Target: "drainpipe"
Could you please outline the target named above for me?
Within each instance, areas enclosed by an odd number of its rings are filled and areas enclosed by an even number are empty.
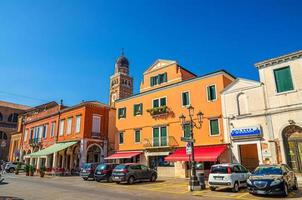
[[[58,118],[57,129],[57,133],[55,139],[55,143],[59,142],[58,141],[59,133],[60,129],[59,131],[60,125],[60,120],[61,114],[61,110],[63,106],[63,99],[61,99],[60,102],[58,113]]]

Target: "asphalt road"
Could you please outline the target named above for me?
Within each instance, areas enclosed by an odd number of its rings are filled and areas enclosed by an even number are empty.
[[[34,200],[73,200],[79,199],[83,200],[87,199],[118,200],[171,200],[178,199],[184,200],[207,199],[216,200],[227,199],[248,200],[271,199],[268,197],[260,197],[251,195],[244,190],[239,193],[235,193],[222,191],[213,192],[209,190],[205,190],[192,193],[187,191],[187,181],[181,180],[160,180],[155,183],[139,183],[132,185],[125,185],[127,184],[118,185],[114,183],[98,183],[94,181],[84,181],[79,177],[49,177],[41,178],[37,176],[33,177],[27,177],[23,175],[6,174],[4,183],[0,184],[0,200],[4,200],[13,198],[17,199]],[[297,192],[291,192],[289,199],[302,199],[301,189]]]

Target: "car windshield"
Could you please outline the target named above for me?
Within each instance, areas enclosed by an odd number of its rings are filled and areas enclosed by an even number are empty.
[[[227,172],[227,167],[223,166],[213,166],[211,169],[211,173],[222,174],[226,174]]]
[[[91,164],[89,163],[85,163],[87,164],[84,164],[83,168],[86,169],[91,167]]]
[[[122,170],[127,168],[127,165],[119,165],[115,167],[115,170]]]
[[[282,171],[280,167],[276,166],[260,166],[256,168],[253,174],[256,175],[281,175],[282,173]]]
[[[102,165],[98,165],[96,169],[97,170],[105,170],[107,167],[107,165],[101,164]]]

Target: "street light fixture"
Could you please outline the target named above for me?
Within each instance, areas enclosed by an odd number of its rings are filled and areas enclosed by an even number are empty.
[[[191,172],[189,185],[190,191],[195,191],[193,190],[197,187],[199,187],[199,185],[196,174],[196,165],[194,151],[194,140],[193,129],[194,127],[198,129],[202,128],[201,127],[203,116],[203,114],[200,110],[197,114],[198,125],[194,122],[193,118],[194,114],[194,107],[190,105],[191,106],[187,107],[189,114],[190,121],[188,122],[186,122],[186,116],[185,118],[184,114],[181,114],[179,118],[180,119],[182,128],[184,129],[185,125],[188,124],[190,125],[190,138],[189,138],[191,145],[190,145],[192,149],[191,154]]]

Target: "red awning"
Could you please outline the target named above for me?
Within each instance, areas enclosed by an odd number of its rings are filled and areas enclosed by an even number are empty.
[[[138,155],[142,153],[141,151],[126,151],[122,152],[118,152],[110,156],[105,158],[106,160],[119,159],[131,158]]]
[[[198,147],[194,147],[195,159],[195,161],[201,161],[199,162],[206,161],[217,161],[218,157],[227,149],[227,145],[217,145],[215,146],[208,146]],[[186,150],[185,148],[181,148],[179,149],[178,149],[173,153],[165,158],[166,161],[188,161],[190,160],[188,155],[186,155]]]

